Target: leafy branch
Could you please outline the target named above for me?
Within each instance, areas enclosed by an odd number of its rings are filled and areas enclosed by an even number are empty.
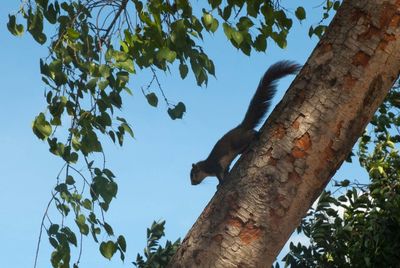
[[[17,14],[9,15],[7,27],[12,34],[18,36],[27,31],[37,43],[48,46],[50,55],[40,60],[40,70],[45,88],[47,109],[35,117],[32,128],[38,138],[47,142],[49,151],[64,163],[56,182],[49,205],[44,214],[38,244],[39,248],[43,230],[46,230],[53,251],[51,261],[53,267],[69,267],[71,260],[71,246],[78,247],[77,232],[80,236],[80,249],[74,267],[78,267],[82,254],[82,238],[90,233],[94,241],[99,244],[100,253],[109,260],[118,250],[121,254],[121,260],[125,259],[126,243],[124,236],[116,236],[104,216],[119,191],[113,172],[107,168],[103,136],[109,137],[113,143],[123,146],[126,135],[135,136],[129,122],[119,114],[126,94],[133,94],[129,84],[135,74],[143,69],[151,69],[152,79],[146,89],[142,89],[150,105],[157,106],[158,98],[156,93],[148,91],[155,83],[167,106],[167,113],[173,120],[182,118],[186,110],[184,103],[178,100],[176,105],[169,99],[157,76],[157,71],[166,71],[177,67],[183,80],[191,73],[199,86],[207,85],[209,76],[215,76],[215,66],[202,47],[203,34],[213,34],[220,28],[232,45],[248,56],[253,51],[266,51],[268,39],[272,40],[282,47],[286,47],[286,39],[293,22],[277,1],[207,1],[202,9],[194,9],[190,1],[88,0],[81,1],[67,0],[25,0]],[[61,220],[52,220],[48,212],[52,204],[56,208]],[[300,20],[306,17],[304,11],[295,15]],[[106,234],[104,242],[98,240],[99,234]],[[26,25],[18,23],[16,19],[25,21]]]

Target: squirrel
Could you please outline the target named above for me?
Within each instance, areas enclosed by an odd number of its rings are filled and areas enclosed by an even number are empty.
[[[208,176],[217,176],[220,185],[228,173],[231,162],[240,154],[242,154],[249,146],[252,141],[258,137],[258,133],[255,129],[260,123],[271,105],[271,101],[276,92],[276,84],[277,80],[291,74],[297,74],[302,66],[292,61],[279,61],[269,67],[261,79],[243,120],[239,125],[228,132],[220,139],[216,143],[208,157],[204,160],[192,165],[190,176],[192,185],[196,185],[202,182]]]

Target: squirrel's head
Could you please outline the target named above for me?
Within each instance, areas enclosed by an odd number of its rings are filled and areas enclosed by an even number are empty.
[[[206,177],[210,175],[211,174],[206,173],[202,168],[202,161],[199,162],[195,164],[192,164],[192,168],[190,174],[191,184],[194,185],[200,184],[204,179]]]

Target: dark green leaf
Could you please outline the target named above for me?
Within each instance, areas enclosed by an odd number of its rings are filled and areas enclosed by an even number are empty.
[[[59,226],[58,224],[53,224],[49,227],[48,231],[49,235],[55,235],[57,232],[58,234]]]
[[[9,16],[9,20],[7,24],[7,27],[11,34],[15,35],[16,36],[21,36],[23,34],[24,30],[24,28],[22,24],[17,24],[16,21],[16,17],[13,15]]]
[[[117,240],[117,242],[119,246],[123,252],[126,252],[126,242],[124,236],[120,235]]]
[[[172,51],[167,47],[163,47],[157,52],[156,56],[159,61],[167,60],[167,61],[172,63],[175,59],[177,55],[178,54],[174,51]]]
[[[106,258],[110,260],[117,250],[117,247],[113,241],[109,241],[105,242],[102,242],[100,246],[100,251],[102,255]]]
[[[66,184],[71,185],[75,184],[75,181],[71,175],[68,175],[65,182]]]
[[[304,20],[306,17],[306,13],[304,8],[302,7],[298,7],[295,12],[296,17],[300,20]]]
[[[188,66],[185,64],[181,63],[179,66],[180,75],[183,80],[187,75],[188,73]]]
[[[157,107],[158,103],[158,99],[155,93],[148,93],[150,94],[146,94],[146,98],[149,104],[154,107]]]
[[[178,104],[173,107],[175,108],[170,108],[168,109],[168,113],[171,118],[171,119],[175,120],[176,119],[181,119],[186,111],[186,109],[185,105],[181,102],[178,103]]]
[[[52,128],[49,122],[47,120],[46,122],[45,115],[42,113],[40,113],[35,119],[33,122],[32,128],[34,133],[38,138],[43,140],[47,138],[51,135],[52,131]]]

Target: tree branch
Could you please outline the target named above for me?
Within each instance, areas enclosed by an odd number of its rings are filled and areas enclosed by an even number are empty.
[[[113,20],[109,26],[106,30],[106,32],[103,36],[102,39],[105,40],[118,19],[122,12],[123,11],[124,11],[127,5],[128,1],[129,0],[122,0],[122,1],[121,5],[116,14]]]

